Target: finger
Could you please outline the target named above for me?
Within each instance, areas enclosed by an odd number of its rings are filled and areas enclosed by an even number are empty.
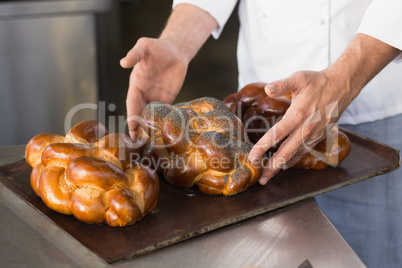
[[[262,175],[261,176],[258,181],[261,185],[266,185],[268,182],[280,169],[274,169],[274,162],[272,158],[272,156],[264,167]]]
[[[293,76],[288,77],[288,78],[275,81],[270,83],[265,86],[265,91],[268,96],[273,97],[278,97],[284,95],[289,92],[293,90],[296,86],[294,76]]]
[[[292,116],[288,116],[293,113],[290,107],[282,119],[278,122],[267,132],[264,135],[252,148],[249,154],[249,161],[255,161],[261,157],[265,152],[273,146],[277,144],[285,138],[295,127],[295,125],[292,120],[294,120]]]
[[[295,155],[286,163],[282,166],[283,171],[284,170],[288,169],[292,167],[296,164],[307,155],[308,155],[309,151],[304,148],[304,146],[300,147],[299,148],[295,153]]]
[[[310,137],[306,138],[302,137],[302,143],[298,149],[297,152],[292,159],[285,164],[282,169],[286,170],[294,166],[295,165],[312,151],[315,150],[316,145],[322,141],[324,138],[325,140],[325,135],[321,132],[318,132],[310,134]]]
[[[294,133],[288,137],[281,145],[276,153],[269,159],[268,163],[264,167],[263,172],[259,181],[260,185],[265,185],[273,176],[277,174],[288,161],[292,159],[295,154],[301,143],[298,133]]]
[[[135,66],[142,58],[142,53],[139,53],[138,48],[137,50],[135,46],[134,48],[129,51],[125,57],[120,60],[120,64],[122,68],[131,68]]]
[[[153,43],[153,40],[149,38],[140,38],[135,45],[127,54],[124,58],[120,60],[120,65],[124,68],[130,68],[135,66],[140,60],[144,58],[151,47]]]
[[[131,139],[135,140],[136,137],[135,132],[137,128],[140,123],[141,118],[140,117],[141,112],[145,106],[141,91],[135,88],[131,85],[130,84],[126,99],[127,115],[127,120],[129,132]]]

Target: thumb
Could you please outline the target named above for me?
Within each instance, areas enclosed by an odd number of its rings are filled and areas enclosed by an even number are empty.
[[[287,93],[291,92],[295,87],[294,82],[294,78],[290,77],[285,79],[275,81],[270,83],[265,86],[265,90],[266,94],[270,97],[279,97],[284,95]]]
[[[147,38],[140,38],[132,49],[128,52],[126,56],[120,60],[120,63],[121,67],[125,68],[129,68],[133,67],[143,58],[147,55],[149,47],[151,46],[153,41],[151,39]]]
[[[120,64],[122,68],[131,68],[135,66],[141,59],[141,55],[134,49],[133,49],[129,51],[125,57],[120,60]]]

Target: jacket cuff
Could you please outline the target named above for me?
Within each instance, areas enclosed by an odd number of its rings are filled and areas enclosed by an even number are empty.
[[[356,33],[362,33],[373,37],[398,49],[402,51],[402,32],[400,28],[402,24],[402,1],[398,0],[374,0],[370,5],[366,11],[361,23]],[[394,62],[402,62],[402,53],[394,59]]]
[[[234,9],[238,0],[174,0],[173,3],[173,9],[179,4],[185,3],[187,4],[191,4],[200,8],[209,13],[218,23],[218,27],[211,32],[212,36],[216,39],[218,39],[226,23]]]

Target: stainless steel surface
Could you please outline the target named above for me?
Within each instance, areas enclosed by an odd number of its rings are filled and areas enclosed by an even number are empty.
[[[71,125],[83,120],[97,119],[98,90],[97,58],[98,54],[95,16],[97,12],[104,11],[112,0],[98,0],[62,1],[16,1],[0,2],[0,123],[3,127],[0,133],[0,146],[26,143],[29,139],[38,133],[45,132],[53,132],[65,135],[65,119],[75,107],[77,113],[71,113],[72,121]]]
[[[53,14],[58,13],[81,12],[85,12],[104,11],[108,9],[110,5],[110,0],[46,0],[28,1],[30,0],[23,1],[10,1],[1,3],[0,14],[0,19],[4,19],[4,17],[15,16],[38,15]]]
[[[235,224],[168,247],[144,256],[111,265],[115,267],[243,267],[249,266],[260,267],[297,267],[307,259],[313,267],[366,267],[351,249],[311,198],[300,203]],[[42,217],[35,215],[36,211],[23,202],[5,187],[0,184],[0,253],[0,258],[3,264],[19,266],[42,267],[103,267],[107,265],[72,238]],[[0,164],[11,163],[23,158],[24,146],[0,148]]]

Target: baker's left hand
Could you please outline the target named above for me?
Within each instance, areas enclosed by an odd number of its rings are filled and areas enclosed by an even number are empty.
[[[253,147],[249,155],[251,161],[258,159],[270,148],[283,140],[283,141],[276,153],[270,158],[264,167],[264,171],[259,181],[260,184],[266,184],[279,170],[290,167],[295,164],[309,152],[308,148],[314,148],[314,146],[326,136],[327,130],[327,126],[337,122],[342,113],[350,103],[353,98],[347,83],[343,83],[342,79],[338,79],[331,71],[325,70],[320,72],[308,71],[301,71],[297,72],[285,79],[276,81],[266,85],[265,90],[269,97],[278,97],[290,92],[292,93],[292,101],[290,106],[282,119],[273,126]]]

